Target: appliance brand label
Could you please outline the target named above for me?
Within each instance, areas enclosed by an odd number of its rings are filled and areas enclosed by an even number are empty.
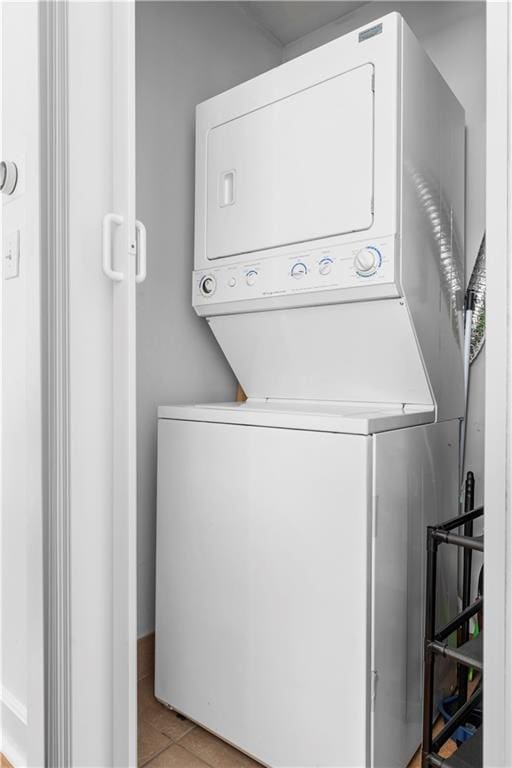
[[[381,33],[382,33],[383,25],[380,23],[359,33],[358,39],[360,43],[361,42]]]

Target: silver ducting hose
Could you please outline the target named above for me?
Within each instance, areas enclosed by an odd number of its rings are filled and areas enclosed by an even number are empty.
[[[449,305],[453,330],[458,343],[462,344],[462,317],[464,298],[464,273],[463,256],[453,219],[452,211],[444,207],[439,199],[439,192],[434,193],[435,185],[431,185],[422,173],[414,169],[409,169],[409,175],[411,179],[421,208],[428,222],[431,237],[435,246],[435,250],[439,255],[439,265],[442,290]]]
[[[438,184],[430,183],[424,174],[408,166],[407,175],[412,184],[420,206],[428,223],[432,244],[432,251],[439,254],[439,265],[442,291],[450,309],[452,328],[460,346],[464,343],[464,330],[470,333],[470,342],[466,337],[464,346],[465,369],[466,407],[469,378],[469,365],[475,360],[483,345],[485,334],[485,292],[486,272],[485,249],[485,233],[482,240],[466,295],[464,289],[464,255],[461,247],[451,209],[445,208],[440,197]],[[460,463],[460,470],[463,471],[466,436],[466,417],[461,424]],[[461,594],[462,560],[458,552],[459,594]],[[465,298],[467,294],[470,308],[467,318],[464,317]],[[464,322],[465,318],[468,322],[466,330]],[[461,494],[463,486],[461,482]]]
[[[461,432],[460,461],[461,483],[461,494],[463,489],[464,477],[465,449],[467,430],[467,416],[470,367],[481,350],[485,340],[485,305],[486,283],[486,260],[485,237],[484,233],[466,292],[465,301],[464,371],[465,385],[465,414]]]
[[[484,233],[468,286],[467,293],[472,292],[473,296],[473,308],[471,320],[471,331],[469,357],[470,365],[475,360],[482,348],[485,340],[485,312],[486,290],[486,256],[485,233]]]

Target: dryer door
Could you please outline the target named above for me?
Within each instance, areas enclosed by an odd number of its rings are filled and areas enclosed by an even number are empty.
[[[372,225],[373,175],[374,156],[373,147],[374,117],[373,64],[365,64],[259,108],[211,129],[207,141],[207,206],[206,239],[208,259],[244,254],[366,229]]]

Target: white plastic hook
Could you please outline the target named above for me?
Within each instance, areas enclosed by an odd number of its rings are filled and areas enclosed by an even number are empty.
[[[146,278],[147,272],[146,249],[146,229],[144,225],[141,221],[137,220],[135,221],[138,241],[137,256],[137,266],[135,279],[137,283],[143,282]]]
[[[122,224],[124,220],[121,215],[113,213],[108,213],[103,217],[102,232],[102,267],[105,275],[114,282],[122,281],[125,278],[123,273],[112,269],[112,224],[118,226]]]

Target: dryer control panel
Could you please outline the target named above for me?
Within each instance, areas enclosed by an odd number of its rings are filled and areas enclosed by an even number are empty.
[[[223,266],[219,262],[207,270],[197,270],[193,276],[193,304],[198,306],[256,299],[275,298],[313,292],[359,288],[395,282],[396,260],[395,236],[380,238],[318,248],[318,240],[312,249],[306,251],[301,243],[301,249],[276,256],[243,261]]]

